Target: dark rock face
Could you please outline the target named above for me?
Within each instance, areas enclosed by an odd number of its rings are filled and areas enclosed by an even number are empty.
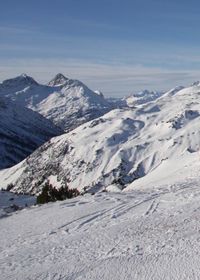
[[[0,152],[1,158],[0,165],[0,169],[11,167],[25,158],[33,152],[37,148],[52,137],[59,135],[64,132],[60,128],[56,127],[53,123],[45,118],[39,114],[27,108],[24,108],[15,104],[15,103],[4,98],[0,98]]]

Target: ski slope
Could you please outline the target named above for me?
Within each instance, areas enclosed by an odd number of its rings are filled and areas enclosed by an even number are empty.
[[[92,196],[88,194],[74,199],[40,206],[34,206],[15,213],[5,218],[0,219],[0,261],[1,279],[18,280],[24,279],[29,280],[43,279],[41,280],[80,279],[104,280],[117,279],[147,280],[151,279],[158,280],[189,280],[200,279],[200,184],[199,179],[189,179],[184,182],[150,189],[118,193],[98,193]]]

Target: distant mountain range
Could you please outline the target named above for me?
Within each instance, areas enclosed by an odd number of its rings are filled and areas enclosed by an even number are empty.
[[[140,92],[139,92],[131,94],[131,95],[126,98],[125,98],[127,105],[131,107],[142,104],[145,104],[155,100],[164,94],[164,92],[153,91],[145,90]]]
[[[23,74],[15,78],[6,80],[0,84],[0,96],[4,96],[9,98],[16,102],[16,103],[31,109],[39,113],[53,122],[53,123],[66,131],[72,130],[81,124],[85,122],[100,116],[109,111],[114,107],[104,98],[103,94],[96,93],[90,89],[80,81],[66,78],[63,74],[58,74],[46,85],[38,84],[33,78],[26,75],[27,74]]]
[[[200,84],[195,84],[187,88],[177,87],[148,102],[136,105],[132,108],[126,107],[112,110],[106,114],[82,125],[70,132],[54,138],[39,148],[30,156],[18,165],[0,173],[2,187],[12,182],[15,186],[14,191],[38,193],[46,180],[58,187],[66,182],[72,187],[93,192],[103,189],[112,190],[118,190],[129,189],[146,184],[150,186],[171,181],[172,183],[183,178],[199,175],[198,162],[200,150]]]

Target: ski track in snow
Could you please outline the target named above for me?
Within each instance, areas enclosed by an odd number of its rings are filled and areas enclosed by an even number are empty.
[[[198,181],[190,180],[184,183],[175,185],[159,187],[152,190],[137,190],[126,193],[98,193],[94,195],[87,195],[64,201],[30,208],[26,208],[0,220],[0,263],[1,279],[17,280],[26,279],[30,280],[41,279],[55,280],[68,279],[146,279],[200,279],[200,260],[199,256],[200,246],[200,191]]]

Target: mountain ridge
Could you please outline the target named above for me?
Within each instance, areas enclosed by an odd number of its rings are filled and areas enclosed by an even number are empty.
[[[2,180],[1,182],[3,186],[11,182],[15,185],[14,191],[30,192],[35,193],[40,191],[45,180],[49,180],[59,187],[67,182],[70,187],[95,192],[102,189],[113,190],[121,190],[133,188],[141,182],[156,170],[162,169],[161,181],[169,174],[173,173],[174,178],[185,169],[185,176],[191,176],[192,172],[198,172],[198,166],[191,165],[186,170],[187,162],[196,161],[200,148],[200,127],[199,123],[200,113],[200,86],[193,86],[176,91],[176,94],[165,94],[153,101],[146,104],[140,105],[136,108],[129,108],[115,109],[98,118],[83,124],[70,132],[52,139],[37,150],[32,155],[17,166],[12,169],[0,173]],[[168,169],[170,162],[174,164],[174,159],[179,163],[178,168]],[[15,173],[20,173],[20,177],[13,177]],[[152,182],[157,181],[155,176],[153,180]],[[26,186],[29,186],[28,191]],[[26,175],[33,174],[33,176]]]
[[[23,106],[27,107],[39,113],[52,121],[56,125],[67,131],[71,130],[81,124],[104,114],[113,108],[111,104],[107,102],[103,95],[100,95],[91,90],[83,83],[77,80],[69,79],[60,73],[59,73],[46,85],[39,84],[32,78],[24,74],[13,79],[8,79],[0,84],[0,96],[4,96]]]

